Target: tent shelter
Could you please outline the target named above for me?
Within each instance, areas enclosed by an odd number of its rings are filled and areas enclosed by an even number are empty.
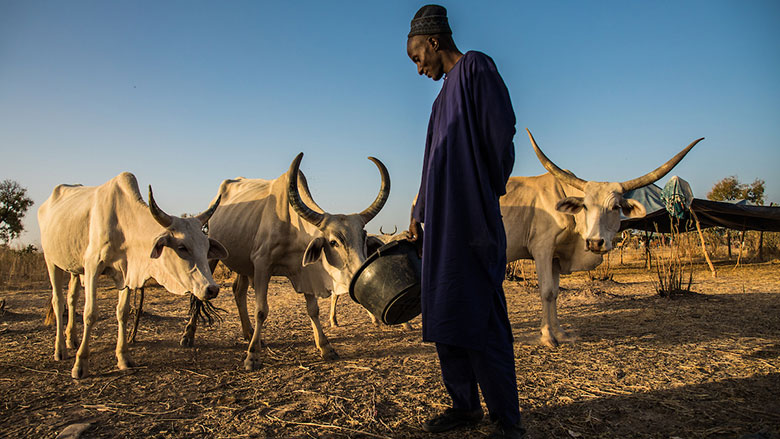
[[[699,220],[701,228],[722,227],[740,231],[747,230],[774,232],[780,232],[780,207],[773,207],[749,205],[743,202],[733,203],[712,201],[698,198],[691,198],[688,209],[678,223],[680,231],[691,231],[697,229],[693,221],[688,221],[691,217],[690,211],[694,212]],[[662,198],[662,189],[654,184],[626,193],[624,197],[636,200],[643,204],[648,212],[644,218],[622,218],[620,230],[633,229],[653,232],[670,233],[672,224],[671,217]],[[673,177],[668,186],[677,177]]]
[[[743,232],[747,230],[774,232],[780,232],[780,207],[772,207],[748,205],[744,200],[736,203],[720,202],[694,198],[688,182],[674,175],[663,189],[653,184],[628,192],[624,196],[638,201],[644,205],[648,214],[641,218],[621,218],[621,231],[630,229],[641,230],[647,232],[671,233],[674,224],[680,232],[698,230],[703,252],[714,277],[716,272],[706,249],[703,236],[701,232],[702,228],[722,227]]]

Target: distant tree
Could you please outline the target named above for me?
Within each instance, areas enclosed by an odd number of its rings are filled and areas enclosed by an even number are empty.
[[[751,184],[741,184],[736,176],[730,176],[724,178],[716,183],[707,195],[707,198],[714,201],[732,201],[745,199],[756,205],[764,205],[764,200],[765,182],[761,179],[757,179]]]
[[[724,178],[716,183],[707,195],[707,198],[714,201],[729,201],[738,199],[740,196],[740,184],[736,176],[730,176]]]
[[[757,205],[763,205],[764,201],[765,181],[761,179],[756,179],[752,184],[748,185],[747,184],[743,185],[743,189],[742,198],[747,200]]]
[[[19,185],[16,181],[10,180],[5,180],[0,183],[0,240],[5,244],[18,237],[24,229],[22,221],[29,207],[33,204],[33,200],[26,196],[27,190]]]
[[[714,201],[723,201],[746,200],[757,205],[764,205],[764,200],[765,182],[761,179],[755,179],[752,184],[741,184],[736,176],[730,176],[724,178],[716,183],[707,195],[707,198]],[[727,236],[728,258],[731,259],[731,238],[730,231],[727,230]],[[742,241],[744,241],[744,230],[742,233]],[[759,256],[761,253],[761,246],[759,246]],[[762,233],[759,241],[762,241],[763,235]],[[740,255],[742,248],[740,246]]]

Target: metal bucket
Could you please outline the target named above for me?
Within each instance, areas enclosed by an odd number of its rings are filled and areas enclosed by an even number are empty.
[[[349,293],[351,298],[370,312],[384,323],[390,325],[403,323],[412,319],[421,313],[420,291],[421,261],[417,253],[416,245],[408,240],[401,240],[392,242],[381,247],[367,259],[355,274],[350,284]]]

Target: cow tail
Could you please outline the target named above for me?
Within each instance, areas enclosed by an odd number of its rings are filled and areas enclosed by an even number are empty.
[[[44,323],[45,326],[50,326],[54,324],[55,320],[55,313],[51,301],[49,301],[49,306],[46,315]]]

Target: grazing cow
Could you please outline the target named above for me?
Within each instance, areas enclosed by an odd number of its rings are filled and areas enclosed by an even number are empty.
[[[273,180],[239,178],[225,181],[220,186],[218,196],[222,201],[209,223],[209,235],[223,243],[231,254],[221,262],[238,275],[232,287],[245,338],[250,340],[244,365],[247,370],[257,370],[261,365],[261,349],[263,325],[268,315],[267,291],[270,278],[275,275],[287,276],[296,292],[304,294],[308,315],[312,324],[316,345],[323,359],[339,358],[323,331],[319,318],[318,297],[347,293],[353,274],[367,258],[369,246],[381,246],[382,242],[367,236],[364,226],[379,213],[389,196],[390,182],[388,171],[378,159],[368,157],[378,167],[382,181],[379,193],[372,205],[360,213],[347,215],[326,213],[312,200],[305,178],[298,170],[304,153],[300,153],[292,162],[288,172]],[[251,280],[255,293],[255,327],[253,331],[248,314],[246,300],[247,287]],[[192,345],[197,321],[196,313],[192,313],[182,340],[182,345]]]
[[[141,288],[148,279],[153,278],[170,292],[179,295],[191,293],[206,301],[217,296],[220,288],[215,284],[207,260],[227,257],[227,251],[220,243],[204,234],[202,229],[219,204],[219,198],[204,212],[195,217],[183,218],[168,215],[156,205],[150,185],[148,207],[143,201],[134,175],[124,172],[100,186],[58,185],[38,210],[42,246],[52,288],[52,305],[56,322],[55,360],[66,359],[66,342],[63,337],[63,289],[66,273],[72,273],[69,297],[69,318],[67,334],[67,347],[73,349],[75,345],[72,329],[74,307],[78,293],[79,274],[83,279],[85,296],[83,336],[72,371],[72,378],[82,378],[88,374],[89,340],[93,326],[97,320],[97,308],[95,304],[98,276],[103,273],[111,277],[120,291],[116,314],[118,322],[118,335],[116,353],[119,369],[126,369],[134,365],[127,352],[125,329],[129,306],[128,299],[131,290]]]
[[[642,217],[646,213],[644,207],[637,201],[622,197],[625,192],[653,183],[668,173],[702,138],[695,141],[659,168],[643,176],[622,183],[585,181],[568,171],[561,170],[542,153],[529,130],[529,137],[538,158],[549,173],[531,177],[512,177],[508,180],[506,195],[499,199],[507,238],[507,262],[522,259],[531,259],[535,261],[543,310],[540,341],[545,345],[554,346],[571,339],[561,327],[557,315],[556,301],[558,295],[560,274],[593,269],[602,262],[602,256],[612,248],[612,241],[620,226],[620,212],[629,217]]]

